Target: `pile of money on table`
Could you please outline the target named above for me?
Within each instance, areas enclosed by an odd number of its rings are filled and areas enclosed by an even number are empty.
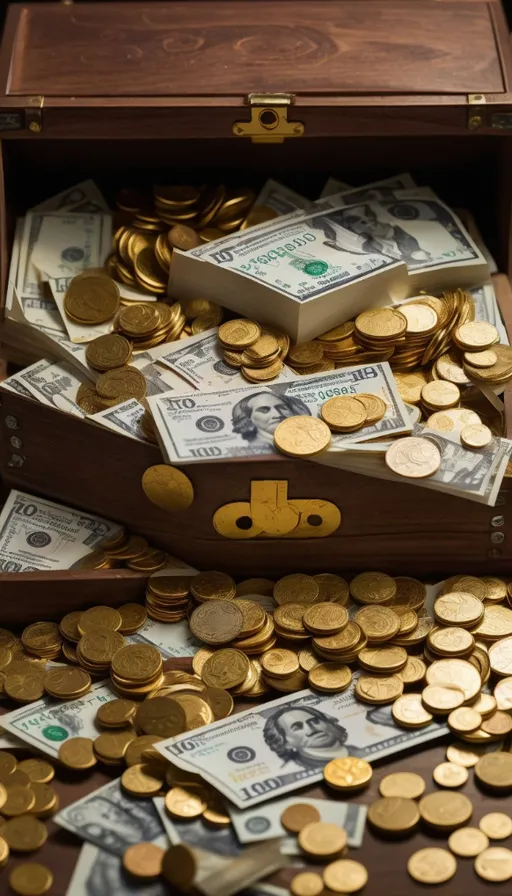
[[[86,181],[28,211],[17,225],[8,286],[6,327],[13,346],[42,358],[5,381],[3,387],[131,438],[159,444],[165,463],[180,464],[287,455],[374,477],[400,481],[493,505],[510,462],[512,445],[504,436],[504,406],[500,396],[512,375],[512,353],[489,276],[497,269],[487,249],[429,187],[419,186],[406,174],[355,189],[330,178],[319,199],[308,199],[269,179],[257,196],[251,189],[156,185],[146,192],[121,189],[114,214],[93,181]]]
[[[376,839],[406,839],[419,829],[437,834],[435,844],[408,852],[407,871],[416,882],[435,885],[452,879],[460,862],[472,860],[476,876],[494,883],[512,880],[512,850],[499,843],[512,835],[512,820],[504,802],[501,811],[485,811],[486,794],[503,795],[512,789],[512,584],[498,578],[457,574],[434,585],[410,577],[363,570],[348,580],[336,574],[292,574],[273,580],[262,576],[237,582],[224,572],[200,571],[154,547],[116,523],[20,492],[12,492],[0,517],[0,569],[107,569],[125,565],[147,576],[145,602],[91,607],[66,613],[59,621],[33,621],[18,632],[0,629],[0,680],[5,709],[0,755],[0,862],[7,867],[11,889],[22,896],[42,894],[51,889],[55,871],[42,861],[11,862],[10,855],[36,853],[47,842],[49,817],[84,843],[68,891],[69,896],[104,892],[108,880],[116,893],[177,891],[224,895],[242,891],[280,896],[288,891],[272,877],[278,871],[294,896],[355,893],[366,886],[369,871],[358,855],[368,829]],[[439,741],[445,743],[445,758],[426,775],[411,771],[374,771],[373,762]],[[99,769],[107,774],[76,801],[59,806],[60,781],[85,780]],[[461,789],[472,779],[482,795],[478,823],[471,820],[476,807]],[[378,798],[364,797],[378,773]],[[319,781],[323,789],[312,797],[302,789]]]

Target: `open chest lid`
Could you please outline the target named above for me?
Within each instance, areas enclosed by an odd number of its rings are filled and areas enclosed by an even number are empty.
[[[0,128],[3,136],[96,137],[147,136],[147,126],[154,137],[198,137],[255,136],[276,143],[284,137],[362,134],[441,133],[512,129],[512,63],[507,25],[499,0],[293,0],[172,0],[168,2],[63,4],[59,3],[23,3],[9,8],[0,56]]]

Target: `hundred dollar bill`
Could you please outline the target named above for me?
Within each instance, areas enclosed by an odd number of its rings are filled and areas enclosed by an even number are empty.
[[[199,334],[167,346],[167,353],[162,355],[158,361],[177,373],[200,391],[232,389],[241,386],[245,386],[246,381],[238,369],[228,366],[224,360],[222,349],[218,340],[218,326]],[[281,373],[275,380],[279,381],[294,379],[295,375],[285,364]]]
[[[372,761],[439,738],[447,733],[447,726],[436,721],[421,729],[398,729],[393,720],[390,706],[368,706],[356,700],[353,683],[347,691],[336,695],[318,695],[306,690],[240,713],[230,718],[157,744],[156,749],[167,759],[188,773],[198,774],[242,810],[248,808],[322,779],[325,764],[332,759],[349,755]]]
[[[173,392],[177,394],[182,394],[189,391],[189,384],[184,378],[171,371],[168,367],[163,365],[162,357],[157,354],[154,360],[151,356],[154,349],[147,352],[141,353],[135,358],[130,361],[131,366],[137,367],[143,374],[146,380],[147,395],[152,395],[161,394],[165,392]],[[166,344],[165,347],[166,353],[170,345]],[[180,340],[182,346],[184,341]]]
[[[19,379],[18,374],[14,374],[0,382],[0,389],[4,389],[8,391],[15,392],[25,398],[33,399],[33,395]]]
[[[427,437],[438,446],[441,456],[440,469],[430,477],[410,479],[396,475],[387,467],[384,457],[386,450],[393,443],[384,441],[379,443],[354,446],[347,445],[344,452],[335,452],[330,449],[311,459],[315,462],[360,474],[434,490],[494,507],[508,463],[512,456],[512,441],[494,436],[490,445],[483,449],[466,449],[461,445],[459,434],[455,432],[438,432],[416,423],[412,436]]]
[[[358,188],[349,186],[333,178],[329,178],[322,191],[320,199],[336,197],[343,204],[348,205],[362,201],[371,200],[379,200],[383,198],[388,198],[393,196],[394,191],[401,189],[413,189],[417,186],[408,172],[379,181],[364,185]],[[317,199],[317,207],[323,206],[321,202]]]
[[[290,188],[272,179],[268,179],[254,202],[254,207],[265,206],[271,208],[280,216],[301,209],[309,210],[314,205],[314,201],[307,199]]]
[[[201,818],[190,820],[171,819],[165,808],[165,798],[156,796],[153,801],[167,835],[172,845],[184,843],[192,848],[198,860],[198,870],[193,884],[203,892],[211,893],[211,882],[213,877],[222,875],[228,871],[231,885],[236,885],[236,894],[243,890],[243,896],[258,896],[263,893],[267,896],[288,896],[288,890],[258,880],[247,890],[247,857],[254,858],[253,849],[242,846],[231,826],[217,828],[212,834],[212,828]],[[259,859],[258,874],[260,878],[266,876],[274,866],[274,857],[269,868],[268,861],[268,854],[256,853]],[[278,849],[280,855],[286,855],[282,848],[282,843],[275,836],[271,851]],[[218,881],[222,888],[218,891],[220,896],[225,896],[226,892],[224,882]],[[278,866],[282,864],[276,856]]]
[[[125,793],[120,786],[120,779],[115,779],[61,810],[53,819],[57,824],[81,838],[118,856],[122,856],[128,847],[138,842],[153,842],[165,848],[168,846],[168,840],[152,800],[140,800]]]
[[[71,211],[76,212],[95,213],[110,212],[109,206],[98,188],[92,179],[88,179],[72,186],[47,200],[31,208],[29,212],[52,212],[56,211],[67,212]]]
[[[50,279],[70,278],[89,267],[101,267],[109,251],[111,239],[111,216],[106,214],[93,214],[70,212],[31,212],[25,217],[17,278],[17,293],[24,298],[41,298],[43,294],[43,281]]]
[[[69,569],[79,560],[98,548],[103,540],[119,530],[119,525],[103,518],[12,489],[0,514],[0,571],[12,573],[45,570]]]
[[[257,808],[240,810],[228,805],[228,811],[238,839],[242,844],[282,837],[281,851],[287,855],[301,855],[296,836],[290,836],[280,821],[283,812],[290,806],[297,802],[297,798],[293,796],[269,801]],[[346,830],[348,846],[361,847],[365,829],[367,810],[366,806],[338,801],[306,798],[301,795],[299,802],[316,808],[322,822],[338,824]]]
[[[376,248],[337,219],[346,209],[332,211],[328,208],[321,212],[301,213],[298,218],[277,219],[263,225],[245,230],[184,253],[174,252],[170,272],[169,293],[181,299],[202,294],[241,314],[281,327],[297,342],[303,342],[356,315],[371,303],[388,304],[391,300],[405,297],[410,292],[405,262],[385,254],[382,247]]]
[[[330,245],[339,249],[356,253],[381,253],[406,264],[409,274],[409,295],[414,291],[467,287],[486,281],[489,277],[489,268],[486,259],[457,216],[436,197],[426,198],[413,190],[398,190],[376,201],[364,198],[356,201],[352,192],[349,206],[347,195],[342,193],[322,200],[331,225],[330,232],[327,236]]]
[[[142,889],[140,882],[129,877],[124,871],[120,858],[116,855],[91,843],[84,843],[67,889],[66,896],[127,896],[169,896],[169,889],[163,880],[144,882]],[[103,823],[100,817],[99,824]]]
[[[323,402],[334,396],[356,396],[360,393],[370,392],[381,397],[386,402],[386,414],[381,420],[354,433],[332,434],[332,452],[350,442],[360,442],[380,436],[410,432],[411,426],[409,415],[400,396],[389,365],[385,362],[312,375],[295,377],[287,382],[276,382],[263,386],[252,386],[218,392],[192,393],[176,397],[164,395],[148,399],[165,453],[169,463],[189,463],[207,460],[221,460],[234,457],[279,456],[273,444],[273,434],[278,424],[285,418],[297,415],[309,415],[317,417]]]
[[[68,362],[62,361],[54,363],[44,359],[17,373],[13,376],[29,393],[31,397],[36,399],[41,403],[81,418],[85,417],[85,413],[76,402],[77,391],[81,384],[87,381],[85,376],[80,374]]]
[[[59,747],[67,739],[78,736],[95,739],[101,732],[96,725],[96,712],[102,704],[114,699],[115,695],[106,681],[94,682],[88,694],[77,699],[65,702],[47,697],[28,705],[20,707],[2,716],[2,725],[5,730],[30,746],[54,758],[58,757]]]

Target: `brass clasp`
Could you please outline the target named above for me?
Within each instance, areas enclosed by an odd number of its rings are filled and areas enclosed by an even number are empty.
[[[304,123],[296,121],[288,121],[288,109],[294,99],[294,94],[249,94],[245,100],[251,111],[251,121],[238,121],[233,124],[233,132],[236,136],[249,137],[253,143],[283,143],[285,138],[304,136]]]

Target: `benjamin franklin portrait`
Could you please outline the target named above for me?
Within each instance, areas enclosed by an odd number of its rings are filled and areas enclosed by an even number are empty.
[[[266,745],[285,762],[293,761],[306,768],[322,768],[330,760],[347,756],[360,756],[363,752],[357,747],[347,744],[347,730],[334,718],[313,707],[303,706],[283,706],[267,718],[263,733]]]
[[[274,431],[280,422],[287,418],[298,415],[304,415],[311,416],[310,411],[301,399],[282,396],[269,391],[262,391],[245,397],[234,406],[232,413],[233,431],[249,442],[262,441],[272,444]]]

